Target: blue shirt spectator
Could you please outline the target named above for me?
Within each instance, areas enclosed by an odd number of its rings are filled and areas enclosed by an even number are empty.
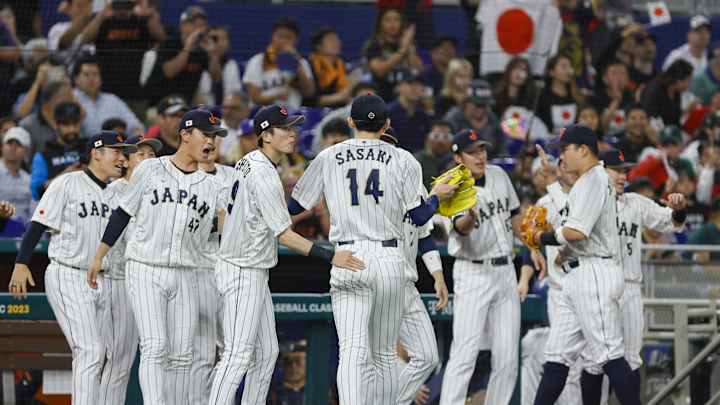
[[[396,72],[397,79],[399,83],[397,87],[398,99],[388,106],[392,126],[397,136],[401,146],[415,152],[421,150],[424,144],[425,136],[430,132],[434,118],[432,114],[424,109],[421,105],[425,94],[425,85],[421,78],[405,70]]]
[[[0,165],[0,201],[7,201],[15,206],[15,213],[3,232],[3,236],[20,236],[24,230],[32,215],[32,200],[30,190],[30,175],[21,167],[31,146],[29,132],[19,127],[13,127],[6,132],[3,138],[2,151],[2,159]]]

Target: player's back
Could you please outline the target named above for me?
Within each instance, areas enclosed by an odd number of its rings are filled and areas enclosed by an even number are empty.
[[[312,208],[316,201],[319,193],[324,193],[331,220],[329,240],[333,242],[363,240],[383,241],[393,239],[403,239],[403,221],[408,210],[416,207],[420,202],[421,169],[414,157],[408,152],[376,139],[360,139],[354,138],[326,149],[318,155],[296,186],[293,196],[306,209]]]

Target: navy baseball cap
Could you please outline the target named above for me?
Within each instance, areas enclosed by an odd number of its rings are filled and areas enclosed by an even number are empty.
[[[561,134],[559,139],[549,146],[561,149],[570,144],[581,145],[585,145],[594,148],[596,151],[598,147],[598,138],[596,132],[584,125],[572,125],[565,128]]]
[[[301,115],[291,116],[288,114],[288,110],[284,107],[273,105],[262,108],[255,116],[253,120],[253,127],[256,134],[259,135],[264,131],[274,127],[279,127],[284,128],[291,127],[304,122],[305,121],[305,117]]]
[[[103,147],[120,148],[136,149],[136,146],[128,143],[125,135],[114,131],[102,131],[89,138],[86,147],[87,154],[93,149],[98,149]]]
[[[623,169],[631,167],[635,165],[635,163],[626,161],[624,156],[622,152],[618,150],[614,149],[610,149],[601,153],[599,159],[604,162],[605,167],[612,168]]]
[[[140,137],[136,136],[128,139],[126,143],[134,145],[139,148],[141,146],[145,145],[149,146],[157,153],[162,149],[163,145],[161,141],[157,139]]]
[[[476,145],[492,146],[492,143],[482,138],[480,134],[473,130],[468,129],[464,129],[454,135],[452,148],[453,152],[458,153],[465,151],[471,148]]]
[[[351,106],[351,111],[350,115],[353,121],[376,122],[380,122],[384,123],[389,117],[389,113],[388,106],[382,98],[373,94],[367,94],[355,98]]]
[[[389,127],[380,137],[380,141],[381,140],[392,145],[398,146],[399,142],[395,132],[393,128]]]
[[[475,104],[484,105],[493,105],[495,101],[492,94],[492,90],[490,85],[487,81],[481,80],[473,80],[470,85],[468,89],[468,101],[469,101]]]
[[[227,136],[227,130],[219,126],[220,123],[218,118],[209,111],[204,109],[194,109],[185,113],[181,119],[179,130],[183,129],[188,130],[192,128],[197,128],[205,134],[223,137]]]
[[[69,124],[76,123],[80,121],[82,116],[81,109],[80,105],[76,103],[71,101],[63,102],[56,105],[53,112],[53,116],[56,122],[63,124],[67,123]]]

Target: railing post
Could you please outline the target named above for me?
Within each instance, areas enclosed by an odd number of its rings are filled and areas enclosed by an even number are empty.
[[[679,375],[681,370],[688,364],[689,358],[688,320],[688,309],[687,304],[674,304],[673,308],[675,332],[674,345],[674,354],[675,376]],[[681,402],[689,397],[689,381],[685,380],[679,386],[678,396]]]

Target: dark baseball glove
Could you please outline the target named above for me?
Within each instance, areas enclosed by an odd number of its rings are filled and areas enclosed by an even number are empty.
[[[531,249],[539,249],[540,245],[535,240],[537,234],[549,231],[553,229],[547,220],[547,209],[544,207],[536,205],[531,205],[526,211],[522,219],[521,226],[521,234],[523,242]]]

